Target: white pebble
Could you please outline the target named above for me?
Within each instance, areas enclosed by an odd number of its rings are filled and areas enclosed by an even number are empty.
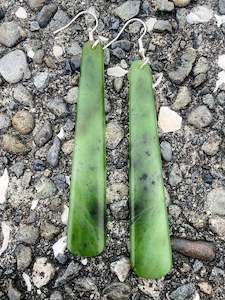
[[[58,58],[62,56],[64,52],[63,53],[63,48],[61,46],[57,45],[56,44],[53,48],[53,53],[56,58]]]
[[[11,230],[9,226],[4,222],[2,222],[2,230],[3,240],[2,245],[0,249],[0,256],[5,252],[8,246],[9,242],[10,234],[10,230]]]
[[[22,19],[26,19],[27,18],[27,14],[26,10],[22,7],[21,7],[16,11],[15,15],[19,18]]]
[[[27,287],[27,291],[30,292],[32,290],[32,286],[30,276],[25,273],[23,273],[22,276]]]
[[[150,18],[145,22],[147,27],[147,32],[149,32],[149,33],[153,30],[154,26],[157,21],[157,19],[155,18]]]
[[[27,52],[28,58],[29,56],[32,60],[34,58],[35,54],[35,52],[31,49],[30,48]]]
[[[7,196],[7,192],[9,183],[9,178],[7,169],[5,168],[3,175],[0,178],[0,204],[3,204],[6,200]]]
[[[223,69],[224,71],[225,69],[225,55],[223,54],[224,55],[220,55],[218,59],[218,63],[219,67]]]
[[[64,206],[64,210],[61,216],[61,220],[64,225],[67,225],[68,223],[69,212],[69,208],[65,205]]]
[[[161,107],[160,110],[158,120],[158,124],[163,133],[174,132],[180,129],[181,129],[182,121],[182,117],[178,115],[175,111],[171,110],[169,107],[163,106],[165,107]]]
[[[125,257],[124,257],[119,260],[112,263],[111,263],[110,267],[112,272],[116,274],[120,282],[124,282],[126,279],[130,270],[130,266],[129,259]]]
[[[213,16],[213,11],[207,7],[205,6],[197,6],[192,9],[192,10],[187,16],[186,18],[188,23],[190,24],[194,24],[205,23],[209,22]]]
[[[38,199],[34,199],[32,202],[31,206],[31,210],[35,210],[38,204],[39,200]]]
[[[87,258],[85,258],[81,260],[82,265],[86,266],[88,262]]]
[[[59,254],[62,254],[63,255],[66,249],[67,243],[67,236],[63,236],[65,237],[61,237],[57,242],[53,244],[52,248],[53,248],[54,257],[56,258]]]
[[[107,74],[108,76],[119,77],[124,77],[128,72],[129,71],[125,70],[119,66],[114,66],[116,67],[108,68],[107,70]]]

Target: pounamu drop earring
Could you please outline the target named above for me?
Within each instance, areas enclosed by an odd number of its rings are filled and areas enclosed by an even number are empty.
[[[82,11],[75,17],[64,27],[55,32],[56,33],[68,27],[80,16],[89,13],[95,18],[96,22],[95,28],[89,32],[89,42],[85,43],[82,54],[80,83],[75,136],[75,140],[70,191],[70,201],[68,231],[68,248],[74,255],[87,256],[97,256],[104,250],[105,244],[105,199],[106,195],[105,184],[106,180],[105,161],[106,157],[105,148],[105,124],[104,101],[104,51],[98,41],[94,41],[93,34],[98,25],[98,21],[95,15],[87,11]]]
[[[158,134],[156,111],[153,87],[152,71],[145,56],[145,52],[142,40],[146,32],[146,25],[141,19],[131,19],[125,24],[116,38],[108,44],[105,48],[115,41],[121,34],[129,23],[136,21],[141,22],[144,27],[144,31],[139,40],[139,52],[143,60],[134,61],[131,66],[129,72],[129,135],[129,192],[130,204],[131,226],[130,224],[131,260],[132,266],[136,274],[144,278],[153,279],[157,279],[167,274],[172,269],[172,262],[171,245],[169,236],[168,221],[162,172],[162,166]]]

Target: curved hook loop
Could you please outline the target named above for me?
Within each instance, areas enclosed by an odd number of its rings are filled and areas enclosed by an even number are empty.
[[[82,11],[76,15],[69,23],[55,31],[54,30],[54,34],[56,34],[66,29],[77,19],[82,15],[89,14],[95,19],[96,24],[94,28],[89,31],[89,40],[93,42],[94,40],[94,33],[96,30],[98,26],[98,20],[95,14],[92,13],[88,11]]]
[[[139,39],[138,40],[139,48],[139,52],[141,56],[144,60],[146,60],[145,53],[145,48],[143,46],[143,38],[145,35],[147,31],[147,27],[145,23],[145,22],[138,18],[135,18],[128,20],[124,25],[116,37],[106,45],[105,45],[103,49],[105,49],[109,47],[112,44],[118,39],[125,29],[131,22],[135,22],[135,21],[139,22],[143,25],[144,29],[144,30]]]

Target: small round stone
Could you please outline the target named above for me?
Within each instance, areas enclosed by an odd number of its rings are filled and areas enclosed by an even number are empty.
[[[34,264],[32,276],[33,281],[34,285],[38,288],[40,288],[44,286],[54,277],[55,271],[55,270],[52,264],[49,263],[46,257],[39,257]]]
[[[202,105],[200,106],[199,106],[193,110],[192,111],[189,115],[188,118],[188,123],[199,129],[202,128],[209,126],[209,125],[212,121],[212,115],[207,106],[203,105]]]
[[[165,141],[163,141],[163,143],[162,141],[160,145],[161,149],[161,153],[164,160],[169,162],[170,161],[172,160],[172,149],[170,143],[169,143]]]
[[[58,45],[55,45],[53,48],[53,53],[56,58],[58,58],[62,56],[64,52],[62,47]]]
[[[8,129],[6,128],[10,127],[11,123],[10,119],[7,115],[7,114],[4,113],[0,113],[0,130],[4,129]]]
[[[17,269],[21,271],[22,271],[26,269],[30,264],[32,260],[32,252],[30,247],[25,246],[21,244],[16,248],[16,249]]]
[[[190,4],[191,0],[173,0],[174,4],[178,7],[185,7]]]
[[[28,134],[33,131],[34,125],[34,119],[31,113],[25,110],[21,110],[23,111],[19,111],[13,116],[12,121],[12,123],[13,127],[17,130],[22,134]]]

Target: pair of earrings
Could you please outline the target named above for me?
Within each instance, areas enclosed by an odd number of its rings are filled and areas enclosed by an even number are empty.
[[[73,18],[70,23],[55,32],[56,33],[68,27],[80,16],[86,14],[92,15],[96,21],[96,25],[89,33],[89,40],[83,47],[81,66],[81,71],[74,152],[71,183],[68,236],[68,248],[72,254],[91,257],[99,255],[105,249],[106,232],[105,228],[106,220],[106,157],[105,134],[104,87],[104,50],[117,40],[129,23],[135,21],[141,22],[144,27],[144,31],[139,40],[139,53],[143,59],[132,62],[129,72],[129,187],[130,209],[130,235],[131,263],[135,273],[140,277],[152,279],[157,279],[165,275],[172,269],[171,246],[169,235],[167,212],[166,208],[159,141],[157,130],[157,119],[154,98],[152,72],[145,54],[142,40],[146,32],[146,25],[141,19],[130,19],[123,27],[118,36],[103,48],[99,42],[94,40],[94,32],[97,28],[98,22],[96,16],[87,11],[83,11]]]

